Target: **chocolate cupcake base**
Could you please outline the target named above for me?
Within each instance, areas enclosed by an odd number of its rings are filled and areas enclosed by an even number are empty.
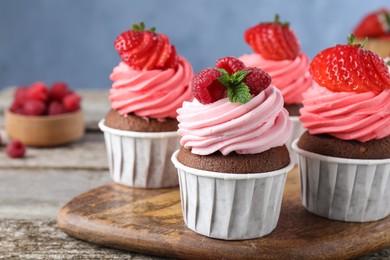
[[[307,130],[300,138],[297,145],[300,148],[307,151],[318,154],[336,157],[356,159],[385,159],[390,158],[390,136],[386,137],[382,139],[376,139],[365,142],[360,142],[356,140],[342,140],[334,137],[330,135],[326,134],[310,135]]]
[[[218,152],[208,155],[198,155],[191,153],[191,151],[182,147],[181,148],[178,154],[178,161],[184,165],[201,170],[228,173],[259,173],[273,171],[283,168],[289,165],[290,161],[289,153],[287,147],[285,145],[273,148],[272,148],[264,152],[256,154],[238,154],[233,152],[225,156]]]
[[[115,110],[111,109],[107,114],[105,118],[105,125],[111,128],[128,131],[143,132],[172,132],[178,130],[178,121],[173,118],[167,118],[163,121],[159,121],[156,119],[148,118],[148,119],[137,116],[133,114],[130,114],[125,117],[120,114]]]

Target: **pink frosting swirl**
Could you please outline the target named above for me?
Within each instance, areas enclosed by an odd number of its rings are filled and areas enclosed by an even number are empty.
[[[178,133],[182,136],[181,143],[186,149],[192,149],[192,153],[202,155],[206,155],[211,154],[219,150],[224,156],[233,151],[240,154],[249,154],[260,153],[274,147],[283,145],[289,138],[292,133],[292,127],[290,122],[288,113],[283,107],[283,98],[279,90],[275,86],[270,86],[245,104],[232,103],[226,98],[217,101],[206,105],[202,104],[195,99],[191,102],[184,102],[182,108],[178,109],[178,114],[179,128]]]
[[[303,123],[303,127],[308,128],[310,134],[319,134],[326,133],[343,140],[357,140],[363,142],[375,139],[380,139],[390,135],[390,90],[385,90],[378,94],[371,92],[360,93],[350,92],[333,92],[316,84],[304,94],[303,107],[300,111],[301,115],[300,119]]]
[[[176,110],[182,105],[183,101],[187,101],[192,99],[191,91],[189,84],[193,76],[193,71],[191,65],[185,58],[178,56],[178,67],[176,70],[172,69],[162,70],[134,70],[125,63],[121,61],[114,69],[109,78],[114,82],[111,89],[109,98],[112,103],[112,108],[116,110],[123,115],[131,113],[141,117],[154,118],[162,120],[167,117],[176,118],[177,114]]]
[[[270,74],[272,80],[272,84],[281,90],[284,100],[286,104],[300,104],[303,99],[302,95],[306,90],[312,86],[313,82],[309,70],[310,65],[308,56],[301,51],[298,56],[293,60],[287,60],[277,61],[264,59],[261,55],[256,53],[244,55],[238,58],[245,63],[245,65],[249,67],[258,67]]]

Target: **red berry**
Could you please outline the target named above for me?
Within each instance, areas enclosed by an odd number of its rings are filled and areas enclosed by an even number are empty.
[[[24,114],[26,115],[37,116],[42,115],[45,113],[46,107],[44,102],[38,100],[32,99],[26,101],[23,107]]]
[[[244,36],[246,42],[252,47],[253,51],[262,55],[265,59],[274,60],[292,60],[296,58],[300,51],[300,46],[296,36],[294,32],[289,27],[288,23],[281,23],[278,16],[276,14],[274,22],[266,23],[261,23],[253,27],[246,30]]]
[[[54,82],[49,90],[49,96],[51,100],[62,101],[63,98],[67,95],[69,91],[68,86],[65,82]]]
[[[20,158],[24,156],[26,151],[24,144],[17,140],[13,140],[7,145],[6,150],[6,152],[9,157],[14,158]]]
[[[18,114],[24,114],[23,104],[19,104],[15,99],[14,101],[11,105],[9,109],[12,112]]]
[[[81,97],[79,96],[75,93],[71,93],[64,97],[62,103],[67,113],[68,112],[72,112],[76,111],[80,109],[80,105]]]
[[[250,72],[244,77],[243,81],[249,88],[250,92],[253,96],[258,94],[265,89],[271,84],[271,79],[270,75],[259,68],[255,67],[248,67],[243,70]]]
[[[354,30],[354,35],[358,37],[378,37],[384,35],[389,32],[390,32],[390,12],[386,9],[383,8],[374,12],[372,12],[366,15],[360,22],[356,27]]]
[[[48,98],[48,90],[44,82],[36,82],[28,88],[28,98],[31,99],[38,100],[44,102],[46,102]]]
[[[125,32],[118,36],[114,42],[114,46],[123,61],[131,67],[138,70],[147,69],[145,70],[159,69],[176,68],[177,62],[176,52],[172,44],[171,45],[167,36],[163,34],[156,34],[153,29],[146,31],[143,22],[139,25],[133,25],[133,29]]]
[[[66,110],[62,103],[61,103],[58,101],[53,101],[49,104],[48,109],[48,115],[55,115],[62,114],[66,112]]]
[[[21,86],[17,88],[14,94],[14,102],[15,102],[20,105],[23,105],[24,103],[28,98],[28,87]]]
[[[178,64],[178,56],[176,52],[176,49],[174,45],[171,45],[171,53],[166,63],[165,64],[165,68],[171,68],[176,69]]]
[[[216,61],[215,67],[218,68],[224,69],[229,73],[227,74],[231,75],[240,70],[242,70],[245,68],[245,64],[240,60],[234,57],[228,56],[227,57],[221,58]]]
[[[371,91],[379,94],[382,90],[390,88],[390,75],[388,68],[383,59],[373,52],[362,48],[358,45],[347,44],[349,45],[339,45],[321,51],[312,61],[310,65],[310,72],[312,75],[314,80],[320,85],[327,88],[332,91],[337,92],[349,92],[353,91],[357,93]]]
[[[216,69],[208,68],[201,71],[192,78],[191,84],[192,92],[194,96],[200,103],[205,104],[211,103],[223,98],[226,96],[226,87],[217,80],[222,76],[222,73]]]

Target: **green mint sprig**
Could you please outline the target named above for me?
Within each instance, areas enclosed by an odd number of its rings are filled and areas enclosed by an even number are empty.
[[[247,75],[250,72],[242,70],[236,72],[230,76],[226,70],[224,69],[219,69],[221,68],[217,69],[222,73],[222,76],[218,79],[220,83],[224,85],[227,89],[228,100],[233,103],[237,103],[244,104],[250,101],[251,97],[250,91],[248,86],[243,82],[243,80]]]

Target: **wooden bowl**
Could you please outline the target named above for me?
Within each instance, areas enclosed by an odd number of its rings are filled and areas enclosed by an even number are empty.
[[[375,52],[381,56],[383,58],[388,57],[390,54],[390,39],[388,38],[384,39],[376,38],[369,38],[367,42],[365,44],[364,48]],[[357,38],[356,41],[357,43],[361,43],[365,42],[365,38]]]
[[[73,142],[84,136],[84,125],[83,114],[81,110],[75,112],[51,116],[29,116],[17,114],[7,110],[5,112],[5,120],[6,132],[11,139],[17,139],[24,143],[26,146],[47,147],[57,146]]]

